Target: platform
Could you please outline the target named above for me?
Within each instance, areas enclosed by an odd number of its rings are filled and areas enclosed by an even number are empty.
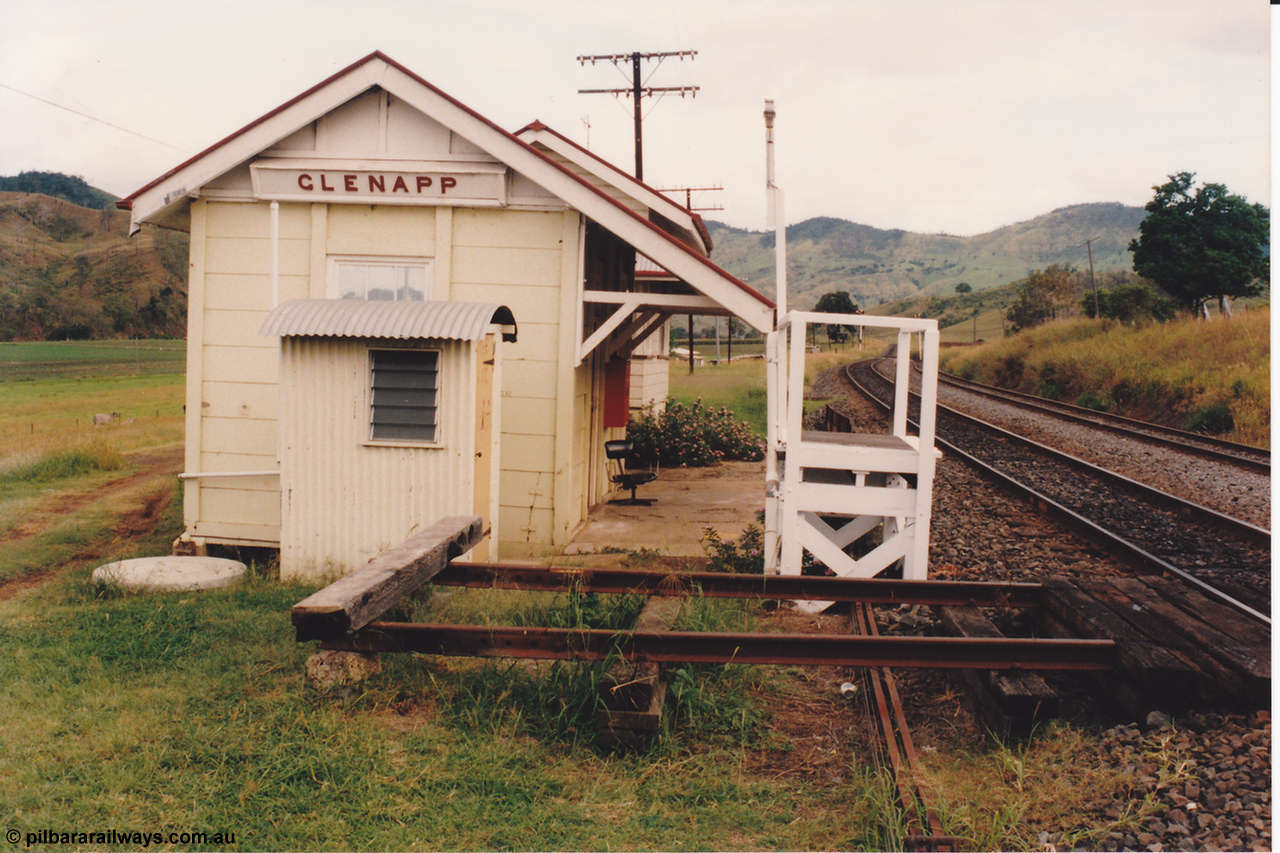
[[[761,525],[757,517],[764,506],[764,461],[756,462],[725,462],[707,468],[674,468],[661,470],[656,481],[640,487],[640,496],[658,499],[651,507],[602,504],[593,509],[583,527],[564,549],[565,554],[593,554],[615,549],[635,550],[651,549],[673,556],[705,556],[701,542],[705,529],[711,526],[723,540],[736,539],[748,524]]]

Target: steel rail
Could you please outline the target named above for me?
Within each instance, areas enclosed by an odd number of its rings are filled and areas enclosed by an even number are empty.
[[[1214,525],[1228,528],[1230,532],[1257,547],[1269,549],[1271,541],[1269,530],[1165,491],[1013,432],[1009,430],[939,403],[937,407],[951,417],[961,422],[1009,440],[1075,468],[1139,493],[1145,500],[1154,505],[1204,518]],[[879,372],[873,365],[871,369],[884,382],[893,381]],[[918,395],[910,391],[911,398],[918,400]],[[847,368],[846,375],[852,379]]]
[[[957,420],[1002,437],[1063,462],[1070,467],[1082,470],[1138,493],[1147,501],[1157,506],[1206,518],[1213,525],[1226,528],[1233,534],[1258,547],[1270,549],[1271,537],[1269,530],[1168,492],[1013,432],[977,417],[939,403],[938,408]],[[883,380],[890,381],[876,370]],[[918,399],[918,395],[911,391],[911,396]]]
[[[935,441],[968,462],[989,478],[993,479],[1018,494],[1046,507],[1073,529],[1142,566],[1161,572],[1167,572],[1242,613],[1270,627],[1271,621],[1269,616],[1119,535],[1069,508],[1031,486],[1006,474],[938,435]],[[858,390],[882,408],[888,409],[889,405],[854,377],[851,364],[844,369],[847,380]],[[945,410],[963,419],[977,420],[941,406]],[[1049,448],[1043,448],[1051,453],[1065,456],[1071,460],[1077,459]],[[1014,436],[1030,446],[1041,447],[1033,442]],[[989,427],[1006,433],[998,427]],[[877,371],[877,377],[884,379]]]
[[[1041,397],[1018,391],[985,384],[940,371],[939,378],[954,387],[1001,401],[1044,412],[1068,420],[1107,430],[1139,440],[1159,444],[1197,455],[1221,460],[1266,472],[1270,470],[1270,454],[1266,449],[1213,437]]]
[[[457,656],[592,661],[619,660],[635,663],[731,663],[781,665],[891,666],[919,668],[1012,669],[1098,671],[1112,668],[1116,647],[1111,640],[923,637],[917,636],[843,636],[776,633],[656,632],[384,622],[378,621],[349,636],[322,641],[321,648],[365,652],[413,652]]]
[[[984,431],[992,433],[1058,460],[1069,466],[1089,473],[1139,493],[1146,500],[1154,505],[1208,519],[1211,524],[1228,528],[1230,532],[1255,546],[1269,549],[1271,541],[1270,531],[1259,526],[1163,490],[1011,431],[972,415],[939,403],[936,407],[955,419]],[[894,381],[879,372],[873,364],[871,370],[885,382]],[[918,402],[918,395],[910,391],[911,397]]]
[[[435,585],[565,592],[573,590],[596,593],[671,596],[700,595],[710,597],[851,602],[862,601],[878,604],[918,604],[922,605],[1032,607],[1040,605],[1042,588],[1039,584],[1014,582],[922,581],[793,575],[776,575],[700,572],[669,572],[629,569],[550,568],[527,563],[452,563],[430,581]]]
[[[864,670],[865,679],[870,683],[880,728],[909,827],[915,826],[920,831],[908,835],[908,848],[915,850],[953,850],[957,845],[957,839],[943,835],[940,819],[935,811],[930,807],[921,783],[923,775],[892,670],[888,667],[869,667]],[[857,602],[852,609],[851,626],[858,636],[879,636],[874,614],[869,604]]]

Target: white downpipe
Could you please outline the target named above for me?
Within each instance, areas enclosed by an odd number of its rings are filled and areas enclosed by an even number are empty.
[[[274,200],[270,202],[269,225],[269,268],[270,309],[274,309],[279,303],[279,202]],[[284,435],[283,422],[279,415],[279,411],[284,411],[282,406],[277,413],[275,459],[277,466],[282,466]],[[283,392],[283,355],[281,339],[277,338],[277,383]]]
[[[269,226],[270,242],[270,306],[273,310],[279,303],[279,201],[271,201],[270,206],[270,222]]]

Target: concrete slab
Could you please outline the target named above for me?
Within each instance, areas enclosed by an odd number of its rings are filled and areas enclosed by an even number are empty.
[[[95,569],[91,577],[95,584],[112,585],[123,589],[158,592],[179,591],[191,591],[229,586],[240,581],[246,572],[245,564],[234,560],[219,558],[187,556],[158,556],[124,560],[106,564]]]
[[[586,523],[564,550],[565,554],[588,554],[619,548],[634,550],[645,548],[676,556],[705,556],[701,541],[707,526],[715,529],[722,539],[736,539],[748,524],[758,524],[757,515],[764,507],[764,461],[756,462],[727,462],[707,468],[675,468],[662,470],[657,480],[639,488],[639,497],[658,499],[650,507],[603,504],[592,511]]]

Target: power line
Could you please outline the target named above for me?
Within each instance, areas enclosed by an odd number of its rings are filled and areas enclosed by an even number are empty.
[[[691,212],[698,211],[711,211],[724,209],[723,205],[715,206],[700,206],[696,208],[692,206],[692,193],[697,192],[723,191],[724,187],[720,185],[713,186],[692,186],[676,187],[657,189],[656,191],[660,193],[684,193],[686,200],[685,208]]]
[[[598,62],[608,62],[621,72],[623,63],[630,63],[632,72],[631,79],[632,85],[627,88],[579,89],[579,94],[609,94],[630,96],[633,100],[634,141],[635,149],[635,176],[637,180],[643,180],[642,131],[642,120],[641,99],[656,95],[660,98],[669,93],[679,93],[682,98],[687,95],[695,98],[701,87],[691,85],[675,86],[649,86],[645,84],[656,70],[657,65],[642,84],[640,67],[642,61],[657,61],[659,66],[665,58],[674,57],[696,59],[697,50],[675,51],[618,53],[612,54],[579,55],[576,59],[582,66],[590,62],[593,66]]]
[[[172,149],[181,152],[186,150],[172,144],[121,126],[78,110],[0,82],[0,87],[90,120]]]

